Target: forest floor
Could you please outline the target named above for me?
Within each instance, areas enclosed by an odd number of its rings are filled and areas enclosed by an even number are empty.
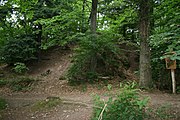
[[[0,111],[1,117],[0,115],[0,120],[90,120],[93,113],[93,95],[97,94],[105,98],[109,95],[106,94],[109,92],[114,93],[118,91],[117,86],[118,82],[113,84],[117,87],[113,87],[112,91],[108,91],[106,85],[102,84],[86,84],[78,86],[70,86],[64,76],[68,69],[71,64],[71,60],[72,52],[69,50],[61,50],[58,48],[51,50],[47,52],[42,56],[43,60],[38,63],[31,64],[30,70],[28,74],[28,77],[38,80],[32,86],[32,90],[21,92],[13,91],[6,87],[0,87],[0,97],[5,98],[8,103],[7,109]],[[146,96],[150,97],[150,101],[148,105],[154,108],[158,108],[163,107],[169,111],[176,116],[171,118],[174,120],[180,120],[180,94],[173,95],[173,94],[168,93],[155,90],[152,91],[141,91],[142,96]],[[53,99],[57,105],[53,107],[51,105],[53,106]],[[46,106],[42,103],[46,102],[49,106]],[[161,116],[167,113],[159,113]],[[170,120],[169,116],[168,118],[162,118],[165,119]],[[47,102],[52,100],[52,102]]]

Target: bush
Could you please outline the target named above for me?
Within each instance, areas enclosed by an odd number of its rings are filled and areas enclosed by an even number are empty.
[[[91,34],[85,35],[82,37],[81,38],[79,45],[79,47],[75,49],[76,53],[73,60],[73,64],[69,70],[67,75],[70,82],[74,82],[95,81],[99,75],[102,76],[113,75],[121,73],[119,68],[122,66],[122,62],[120,61],[123,61],[124,57],[121,53],[119,48],[117,44],[117,42],[111,33],[107,33],[105,32],[102,34],[95,35]]]
[[[8,83],[10,88],[14,91],[27,91],[33,89],[31,87],[34,82],[36,82],[35,79],[30,78],[26,77],[20,77],[22,78],[17,78],[13,80],[7,82],[10,82]]]
[[[1,87],[5,86],[10,88],[11,90],[16,91],[27,91],[32,89],[32,85],[36,82],[36,80],[28,77],[23,76],[25,77],[20,77],[13,79],[15,78],[9,79],[3,79],[5,80],[1,79],[0,80],[0,87]]]
[[[15,67],[11,70],[13,70],[17,73],[22,74],[29,70],[27,66],[23,63],[18,62],[14,64]]]
[[[0,60],[5,63],[9,64],[13,64],[17,62],[25,62],[36,58],[35,55],[37,49],[37,45],[33,37],[29,35],[29,36],[27,35],[25,36],[21,36],[11,39],[8,40],[3,47],[2,46]]]
[[[145,108],[147,104],[148,100],[147,98],[140,100],[140,98],[138,94],[137,89],[134,89],[132,85],[126,85],[118,95],[114,98],[111,97],[107,102],[100,99],[100,97],[98,96],[95,97],[95,106],[96,106],[94,110],[94,115],[92,119],[93,120],[99,120],[100,117],[102,117],[102,120],[143,120],[143,119],[145,116]],[[103,109],[103,107],[104,108],[104,112]],[[103,106],[107,106],[105,107]]]

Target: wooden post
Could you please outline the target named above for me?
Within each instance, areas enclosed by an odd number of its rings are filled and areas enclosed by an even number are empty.
[[[176,87],[175,74],[176,64],[176,60],[171,60],[170,57],[171,56],[177,53],[173,52],[168,52],[170,53],[165,53],[166,56],[167,54],[167,58],[165,58],[166,63],[166,67],[167,69],[171,69],[172,85],[173,94],[177,93],[176,92]]]
[[[172,83],[173,94],[177,93],[176,92],[176,86],[175,75],[175,71],[176,70],[172,69],[171,70]]]

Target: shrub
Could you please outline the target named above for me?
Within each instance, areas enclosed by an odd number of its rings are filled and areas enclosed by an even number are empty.
[[[148,98],[146,98],[142,100],[140,100],[140,98],[138,94],[137,89],[134,89],[133,86],[126,85],[118,95],[114,98],[111,97],[107,102],[100,99],[100,97],[98,96],[95,97],[95,106],[96,106],[94,110],[94,115],[92,119],[93,120],[99,120],[100,116],[102,120],[143,120],[143,119],[145,116],[145,108],[147,104],[148,100]],[[105,106],[107,107],[104,107]]]
[[[13,80],[7,82],[10,82],[8,83],[10,88],[14,91],[27,91],[33,89],[31,87],[34,82],[36,82],[35,79],[30,78],[26,77],[19,77],[21,78],[17,78]]]
[[[11,70],[13,70],[17,73],[22,74],[26,72],[28,70],[29,70],[27,66],[23,63],[18,62],[14,64],[15,67]]]
[[[36,50],[37,45],[33,37],[30,34],[29,36],[27,35],[25,37],[24,35],[17,37],[12,39],[12,38],[8,40],[7,41],[3,47],[2,46],[0,60],[5,63],[9,64],[13,64],[17,62],[25,62],[36,58],[35,56]]]
[[[73,64],[70,68],[68,72],[67,76],[70,82],[74,82],[95,81],[99,75],[104,76],[110,75],[114,75],[120,73],[119,68],[120,68],[122,64],[121,60],[122,61],[124,57],[121,53],[119,47],[117,46],[117,42],[111,33],[107,33],[105,31],[102,35],[101,33],[97,35],[89,34],[82,36],[78,47],[75,49],[76,53],[73,60]]]

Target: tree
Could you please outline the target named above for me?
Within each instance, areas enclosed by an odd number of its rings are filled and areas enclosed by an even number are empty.
[[[150,19],[151,13],[152,1],[150,0],[140,0],[139,3],[139,16],[140,18],[139,23],[140,45],[140,86],[144,88],[147,88],[151,86],[152,82],[151,73],[150,50],[149,44],[150,28]]]
[[[96,33],[97,19],[97,10],[98,0],[92,0],[92,2],[91,15],[90,14],[91,18],[91,22],[90,27],[92,35],[92,40],[93,38],[95,42],[96,40],[96,36],[97,38]],[[91,66],[91,72],[94,73],[97,65],[97,59],[96,55],[97,57],[96,52],[91,58],[91,64],[90,62]]]
[[[93,34],[97,33],[96,32],[97,20],[97,8],[98,0],[92,0],[92,4],[91,15],[91,22],[90,27]]]

